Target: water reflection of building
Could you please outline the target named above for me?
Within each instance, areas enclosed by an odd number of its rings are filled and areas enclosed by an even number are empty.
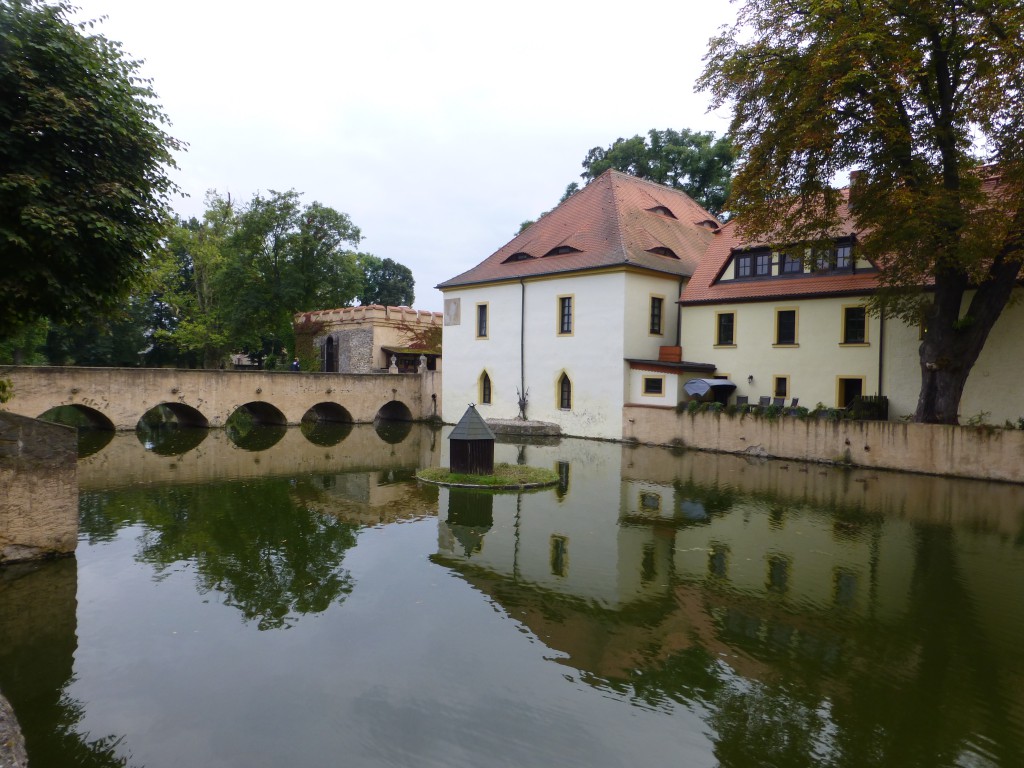
[[[433,486],[419,486],[412,481],[417,467],[409,467],[368,472],[350,472],[319,475],[314,482],[319,491],[315,499],[307,500],[307,504],[318,511],[334,515],[345,522],[360,526],[384,524],[436,515],[437,506],[437,492]]]
[[[690,701],[709,708],[721,749],[729,738],[729,717],[759,718],[781,733],[796,726],[797,713],[821,712],[833,733],[874,733],[883,765],[909,750],[929,755],[976,749],[975,734],[984,734],[1006,754],[1024,754],[1024,555],[1024,488],[701,454],[674,455],[662,449],[565,441],[557,447],[526,446],[527,463],[544,466],[567,462],[567,491],[494,497],[491,526],[479,528],[474,548],[459,547],[452,532],[450,501],[440,494],[438,561],[460,574],[592,683],[648,696]],[[499,446],[503,460],[516,459],[515,446]],[[900,728],[904,711],[922,728]]]

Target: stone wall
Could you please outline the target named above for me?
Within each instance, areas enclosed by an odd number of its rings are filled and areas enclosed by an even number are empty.
[[[374,365],[374,336],[372,327],[350,328],[330,333],[335,338],[338,370],[345,373],[370,373],[379,372]],[[318,340],[316,346],[322,346],[323,342]]]
[[[625,439],[660,445],[679,445],[705,450],[811,461],[822,461],[929,474],[1024,483],[1024,431],[1002,429],[871,421],[825,421],[784,417],[773,420],[709,413],[677,414],[673,408],[628,405],[623,410],[623,434]]]
[[[77,436],[73,428],[47,423],[0,411],[0,564],[72,553],[76,548],[78,525]]]

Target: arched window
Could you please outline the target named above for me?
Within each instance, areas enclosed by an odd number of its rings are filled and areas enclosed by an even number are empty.
[[[486,371],[481,374],[479,386],[480,390],[480,402],[483,404],[491,404],[492,400],[491,381]]]
[[[333,337],[329,336],[328,337],[324,346],[324,361],[323,370],[326,372],[337,372],[337,360],[335,352],[335,342]]]
[[[571,410],[572,404],[572,384],[567,374],[562,373],[558,382],[558,390],[559,408],[562,410]]]

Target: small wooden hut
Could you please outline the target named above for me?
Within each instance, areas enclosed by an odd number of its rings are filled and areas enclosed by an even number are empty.
[[[495,436],[484,420],[475,409],[475,405],[471,404],[449,436],[450,444],[450,468],[453,473],[480,475],[491,475],[494,470],[494,450]]]

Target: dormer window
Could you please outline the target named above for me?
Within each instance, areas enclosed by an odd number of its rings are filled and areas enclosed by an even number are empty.
[[[836,245],[835,252],[835,269],[840,270],[851,269],[853,265],[852,258],[852,242],[848,241],[841,241]]]
[[[802,260],[798,257],[788,253],[781,254],[781,265],[780,270],[782,274],[799,274],[803,272],[803,265]]]
[[[815,270],[820,272],[835,271],[852,271],[854,266],[853,243],[852,239],[844,239],[836,242],[834,246],[827,252],[821,253],[815,258]]]
[[[546,257],[581,252],[580,250],[568,245],[561,245],[553,248],[544,255]]]
[[[529,254],[525,252],[520,251],[512,254],[501,263],[509,263],[523,261],[535,258]]]
[[[770,249],[761,249],[738,254],[734,258],[735,269],[734,274],[735,278],[768,277],[772,275],[773,258]]]
[[[668,208],[664,206],[655,206],[655,207],[647,209],[650,212],[655,213],[669,217],[673,219],[677,219],[674,213]]]
[[[649,249],[648,252],[653,254],[676,259],[679,258],[676,253],[669,248],[663,246],[659,246],[654,248]]]

